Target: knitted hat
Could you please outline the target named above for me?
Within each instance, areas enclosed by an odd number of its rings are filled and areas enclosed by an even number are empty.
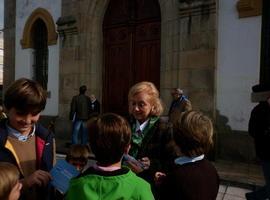
[[[254,102],[266,101],[270,96],[270,85],[261,84],[257,84],[252,87],[252,91],[253,91],[251,94],[251,101]]]

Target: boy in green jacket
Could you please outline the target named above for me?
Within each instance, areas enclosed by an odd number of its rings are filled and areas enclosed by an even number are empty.
[[[126,120],[120,116],[112,113],[108,113],[103,115],[95,120],[91,120],[91,123],[88,124],[90,145],[92,150],[96,157],[97,164],[86,170],[83,174],[76,178],[71,180],[69,189],[66,196],[67,200],[79,199],[82,200],[86,199],[91,200],[101,199],[104,200],[131,199],[150,200],[154,199],[150,186],[147,182],[137,176],[129,169],[121,166],[121,162],[124,154],[127,154],[130,148],[131,131]]]

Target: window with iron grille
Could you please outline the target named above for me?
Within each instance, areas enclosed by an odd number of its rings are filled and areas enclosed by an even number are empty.
[[[34,24],[33,27],[32,31],[32,35],[34,47],[34,51],[33,74],[33,79],[40,83],[46,91],[47,87],[48,79],[48,33],[46,25],[41,19],[37,19]]]

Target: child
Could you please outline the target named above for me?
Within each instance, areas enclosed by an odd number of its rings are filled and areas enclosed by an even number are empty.
[[[5,162],[0,162],[0,199],[3,200],[18,200],[20,196],[20,191],[22,187],[22,185],[19,181],[19,172],[16,167],[13,164]]]
[[[68,151],[66,158],[66,161],[74,166],[75,166],[78,171],[83,172],[84,168],[86,165],[88,161],[88,159],[90,155],[90,153],[87,147],[87,146],[79,144],[73,144]]]
[[[124,154],[128,152],[130,147],[131,131],[126,120],[118,115],[110,113],[104,115],[88,124],[90,145],[92,150],[95,155],[97,162],[95,166],[87,169],[83,174],[76,178],[71,180],[69,189],[66,198],[67,200],[80,199],[89,199],[93,200],[100,199],[105,200],[128,199],[135,199],[150,200],[154,199],[149,184],[142,179],[138,177],[129,169],[121,166],[121,161]]]
[[[173,171],[165,177],[161,186],[161,199],[167,199],[174,200],[178,199],[197,200],[215,200],[218,194],[219,182],[219,178],[216,169],[210,162],[205,159],[205,155],[212,145],[213,126],[211,120],[206,116],[199,112],[193,111],[189,111],[182,114],[175,127],[174,134],[175,143],[180,149],[182,155],[175,160],[175,170]],[[157,175],[161,175],[159,172]]]
[[[52,133],[36,122],[38,122],[41,110],[44,110],[46,103],[46,94],[42,87],[36,82],[25,78],[21,78],[14,82],[7,90],[4,96],[4,104],[8,118],[0,122],[0,161],[4,161],[12,163],[18,167],[20,174],[20,181],[23,185],[21,199],[47,199],[50,194],[48,184],[51,179],[49,172],[52,168],[55,156],[55,152],[54,139]]]
[[[71,145],[67,153],[66,158],[65,160],[70,164],[74,166],[81,174],[85,168],[86,164],[87,166],[89,155],[90,157],[90,153],[87,146],[86,145],[78,144],[75,144]],[[63,194],[57,190],[56,189],[55,196],[55,200],[63,200],[64,198],[64,194]]]

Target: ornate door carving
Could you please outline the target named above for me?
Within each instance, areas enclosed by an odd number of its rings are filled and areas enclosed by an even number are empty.
[[[103,88],[103,112],[115,112],[124,115],[128,115],[128,106],[127,97],[129,88],[134,84],[140,81],[153,81],[159,89],[160,75],[160,14],[159,5],[157,0],[115,0],[110,2],[106,12],[103,25],[104,43],[104,65]]]

